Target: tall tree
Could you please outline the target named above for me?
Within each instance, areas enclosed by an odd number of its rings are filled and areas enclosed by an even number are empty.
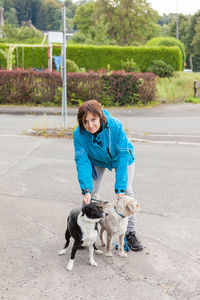
[[[199,18],[196,24],[194,30],[195,28],[195,34],[192,41],[192,45],[195,53],[199,53],[200,45],[200,18]]]
[[[28,13],[27,9],[28,5],[28,0],[15,0],[15,4],[14,8],[16,9],[18,18],[19,24],[23,24],[21,23],[28,20]]]
[[[147,39],[159,34],[159,26],[156,24],[158,16],[157,12],[153,10],[145,0],[98,0],[95,2],[90,2],[80,6],[77,10],[75,16],[74,21],[76,24],[78,29],[85,34],[90,34],[94,40],[95,38],[96,32],[99,32],[99,25],[102,28],[107,40],[107,37],[116,43],[123,46],[128,45],[135,45],[145,43]]]
[[[18,19],[17,16],[17,12],[15,8],[10,8],[10,10],[9,11],[5,13],[5,17],[8,23],[14,26],[14,27],[18,27],[19,25]]]
[[[90,2],[82,5],[77,8],[74,18],[73,22],[77,29],[81,31],[83,34],[88,35],[90,34],[90,30],[93,23],[94,6],[94,2]]]
[[[192,16],[191,17],[190,24],[187,31],[187,45],[188,53],[189,59],[188,57],[190,68],[193,69],[195,71],[200,71],[199,65],[200,63],[199,59],[199,55],[200,54],[196,53],[193,42],[194,37],[196,33],[195,29],[198,22],[200,18],[200,10]]]

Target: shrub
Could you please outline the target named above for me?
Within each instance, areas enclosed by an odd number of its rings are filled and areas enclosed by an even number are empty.
[[[165,46],[169,47],[176,46],[181,50],[182,58],[182,69],[181,67],[180,71],[184,69],[184,63],[186,59],[186,53],[184,44],[175,38],[173,37],[157,37],[148,41],[146,45],[149,46]],[[167,64],[167,61],[166,62]]]
[[[163,61],[159,60],[157,61],[153,61],[152,65],[148,68],[148,72],[151,72],[155,74],[160,77],[172,77],[174,74],[174,70],[172,66],[168,64],[167,64]]]
[[[0,72],[0,104],[36,104],[49,103],[53,102],[56,95],[57,88],[62,86],[61,78],[59,73],[55,72],[41,72],[29,70],[23,71],[10,71],[4,70]]]
[[[97,73],[93,72],[83,73],[67,73],[67,93],[68,103],[79,104],[86,100],[93,99],[97,99],[105,105],[131,105],[141,101],[142,103],[146,103],[155,99],[156,87],[156,76],[151,73],[126,73],[121,71],[119,72],[113,72],[109,75],[106,73]],[[43,71],[38,72],[30,70],[22,71],[4,71],[0,71],[0,104],[61,104],[61,94],[62,82],[60,73]]]
[[[79,72],[79,69],[75,62],[71,60],[67,59],[66,62],[67,73],[68,72]]]
[[[127,60],[127,61],[122,63],[122,67],[125,72],[131,72],[138,71],[139,69],[136,63],[132,58],[131,60]]]
[[[0,45],[0,69],[6,69],[7,67],[7,57],[8,47],[5,45]]]
[[[111,70],[115,70],[115,71],[123,69],[122,65],[124,62],[134,60],[141,71],[145,72],[154,60],[162,60],[169,64],[173,66],[175,70],[182,70],[182,59],[181,50],[177,46],[173,47],[134,47],[103,46],[69,45],[67,48],[68,58],[74,61],[79,67],[84,67],[87,71],[91,70],[96,71],[103,68],[107,69],[108,64]]]
[[[110,70],[123,70],[123,63],[134,61],[137,65],[139,70],[145,72],[154,60],[162,60],[174,67],[174,70],[182,70],[182,61],[181,50],[177,47],[132,47],[103,46],[67,45],[67,58],[75,62],[79,68],[83,68],[87,71],[91,70],[96,71],[99,69],[105,68],[109,65]],[[29,47],[17,46],[13,52],[15,60],[15,64],[13,64],[13,68],[22,68],[27,69],[29,68],[44,69],[48,68],[48,54],[47,46],[43,45],[42,47]],[[61,47],[55,45],[53,48],[53,55],[59,56],[61,52]]]

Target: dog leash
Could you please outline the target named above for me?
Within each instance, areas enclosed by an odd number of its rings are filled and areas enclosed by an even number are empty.
[[[104,200],[106,201],[100,200],[98,200],[94,198],[91,198],[91,201],[99,202],[102,203],[102,202],[106,203],[107,202],[108,204],[109,201]]]
[[[129,252],[130,248],[128,245],[128,243],[126,237],[124,237],[124,250],[127,252]],[[107,202],[109,201],[105,201],[94,199],[96,198],[91,198],[91,201],[100,202]],[[118,250],[119,244],[114,241],[111,242],[115,245],[115,249]],[[118,215],[122,217],[123,218],[125,218],[125,216],[118,212],[115,206],[114,208]]]
[[[124,250],[127,252],[131,251],[130,250],[130,248],[127,241],[126,237],[124,237]],[[115,249],[118,250],[119,244],[114,241],[111,242],[115,245]]]
[[[91,201],[102,202],[102,200],[98,200],[94,198],[91,198]]]
[[[114,205],[114,208],[116,212],[120,217],[125,218],[125,216],[118,211]]]
[[[125,218],[125,216],[118,211],[114,205],[114,208],[116,212],[120,217]],[[101,202],[99,203],[104,202],[105,202],[105,203],[109,201],[98,200],[93,198],[91,198],[91,201]]]

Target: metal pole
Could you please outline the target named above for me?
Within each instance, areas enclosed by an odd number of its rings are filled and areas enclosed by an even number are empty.
[[[52,57],[53,53],[52,46],[52,42],[50,45],[50,67],[49,65],[50,71],[52,71]]]
[[[62,54],[62,58],[63,72],[62,79],[63,83],[62,94],[62,115],[64,118],[64,128],[68,127],[67,126],[67,80],[66,71],[67,73],[66,66],[66,16],[66,11],[64,3],[66,1],[63,1],[62,12],[62,27],[63,37]]]
[[[176,37],[178,41],[179,37],[179,23],[178,20],[179,22],[178,17],[178,0],[176,0]]]

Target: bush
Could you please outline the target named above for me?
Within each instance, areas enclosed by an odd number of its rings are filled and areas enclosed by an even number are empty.
[[[184,68],[184,63],[186,59],[186,53],[184,44],[175,38],[173,37],[157,37],[148,41],[146,45],[149,46],[165,46],[169,47],[176,46],[181,50],[182,58],[182,68],[178,71],[182,71]],[[167,64],[167,61],[166,62]]]
[[[7,67],[7,57],[8,47],[5,45],[0,45],[0,69],[6,69]]]
[[[108,65],[110,65],[110,69],[115,71],[123,69],[122,64],[128,61],[133,60],[141,71],[145,72],[152,63],[152,61],[160,59],[173,66],[175,70],[182,70],[182,59],[181,50],[177,46],[173,47],[134,47],[103,46],[97,46],[75,45],[69,45],[67,48],[68,58],[72,60],[80,67],[84,67],[87,71],[91,70],[96,71],[99,69],[107,68]]]
[[[99,46],[67,45],[67,58],[75,62],[80,69],[83,68],[87,71],[91,70],[96,71],[99,69],[105,68],[106,69],[109,64],[111,70],[123,70],[123,63],[134,61],[137,65],[139,70],[145,72],[154,60],[162,60],[174,67],[174,70],[182,70],[182,58],[180,49],[177,47],[128,47],[106,46]],[[29,47],[17,46],[13,52],[13,54],[15,61],[13,68],[22,68],[27,69],[29,68],[44,69],[48,68],[48,54],[47,46],[45,45],[42,47]],[[61,46],[53,46],[53,55],[59,56],[61,52]]]
[[[83,73],[67,73],[67,89],[68,103],[77,104],[90,99],[97,99],[105,105],[131,105],[140,101],[144,104],[155,99],[156,87],[156,76],[151,73],[127,73],[120,71],[122,72],[112,72],[110,76],[106,73],[102,74],[93,72]],[[30,70],[24,71],[0,71],[0,104],[55,104],[61,105],[61,92],[62,82],[60,73],[56,72],[50,72],[42,71],[38,72]]]
[[[159,60],[157,61],[153,61],[152,65],[148,68],[148,72],[151,72],[157,75],[158,76],[163,78],[164,77],[172,77],[174,74],[174,70],[172,66],[168,64],[167,64],[163,61]]]
[[[138,67],[136,63],[132,58],[131,60],[127,60],[127,61],[122,63],[122,67],[125,72],[130,72],[139,71]]]
[[[61,87],[62,83],[60,74],[56,72],[38,72],[30,70],[22,71],[14,71],[0,70],[0,104],[30,104],[34,105],[36,104],[53,103],[56,92],[59,86]]]
[[[66,62],[67,73],[68,72],[79,72],[79,69],[75,62],[71,60],[67,59]]]

